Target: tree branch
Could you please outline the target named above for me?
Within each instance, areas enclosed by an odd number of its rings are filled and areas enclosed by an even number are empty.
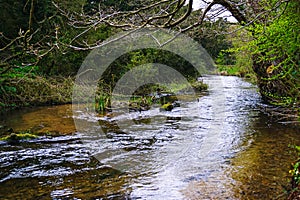
[[[176,21],[167,26],[163,27],[165,28],[168,28],[173,27],[179,24],[185,20],[191,13],[192,12],[193,0],[189,0],[188,7],[188,9],[184,15]]]

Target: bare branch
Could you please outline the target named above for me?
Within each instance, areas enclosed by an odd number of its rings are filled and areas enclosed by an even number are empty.
[[[193,0],[189,0],[188,7],[188,9],[186,13],[180,18],[176,21],[165,27],[166,28],[174,27],[175,26],[179,24],[185,20],[191,13],[192,12]]]
[[[97,13],[93,14],[78,13],[71,13],[59,7],[59,5],[54,2],[53,3],[60,13],[69,20],[69,25],[79,30],[83,30],[73,38],[69,44],[62,44],[78,50],[91,49],[98,47],[101,41],[95,41],[90,44],[85,41],[78,42],[82,36],[89,34],[92,30],[96,30],[99,26],[104,25],[126,30],[138,29],[144,27],[176,28],[180,32],[185,32],[203,24],[205,20],[214,21],[217,17],[224,16],[224,13],[229,12],[238,22],[244,26],[248,26],[258,20],[259,20],[268,14],[269,10],[262,10],[254,15],[254,13],[260,9],[258,5],[254,4],[257,0],[253,1],[254,9],[249,5],[249,1],[245,0],[236,1],[230,0],[212,0],[210,3],[206,0],[201,0],[206,7],[202,11],[199,17],[194,22],[190,21],[183,26],[182,23],[188,20],[193,11],[193,0],[185,1],[187,0],[161,0],[157,1],[152,0],[148,1],[149,5],[142,5],[136,9],[131,11],[118,11],[110,7],[105,7],[105,9],[99,5]],[[278,0],[279,5],[290,0]],[[276,2],[274,7],[278,6]],[[186,12],[182,12],[184,8]]]

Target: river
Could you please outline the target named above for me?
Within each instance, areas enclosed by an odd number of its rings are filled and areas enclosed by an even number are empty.
[[[262,111],[264,106],[255,86],[237,77],[227,76],[204,76],[202,80],[210,86],[207,93],[199,95],[196,100],[182,100],[179,107],[174,108],[171,112],[161,112],[157,106],[147,111],[139,112],[110,113],[100,116],[85,116],[81,112],[73,113],[70,105],[30,108],[7,113],[0,118],[0,125],[13,128],[15,131],[30,130],[43,133],[47,132],[52,133],[26,142],[15,144],[0,143],[0,199],[166,199],[286,199],[285,188],[289,183],[290,178],[288,173],[291,162],[296,158],[288,144],[299,144],[300,134],[299,127],[273,120]],[[82,122],[87,127],[86,131],[75,131],[74,118]]]

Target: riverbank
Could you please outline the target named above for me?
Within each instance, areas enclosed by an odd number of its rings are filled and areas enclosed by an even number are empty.
[[[35,76],[27,76],[11,78],[6,78],[1,81],[0,92],[0,112],[2,113],[8,110],[25,107],[32,106],[55,105],[67,104],[72,103],[72,95],[74,84],[75,77],[47,77],[39,76],[33,75]],[[104,83],[103,81],[98,84],[95,100],[96,105],[95,106],[97,111],[101,112],[109,110],[111,93],[113,89],[113,83]],[[155,85],[139,88],[135,93],[140,97],[148,95],[155,92],[159,87]],[[200,81],[191,81],[190,84],[195,90],[199,92],[207,90],[207,85]],[[187,86],[181,86],[179,88],[183,89]],[[159,90],[166,90],[163,87]]]
[[[264,99],[264,103],[266,103],[266,104],[263,108],[262,106],[262,111],[270,117],[280,122],[280,121],[284,121],[284,123],[295,124],[300,124],[300,103],[298,99],[298,102],[295,96],[296,101],[293,104],[289,103],[287,104],[281,103],[285,101],[285,97],[281,97],[280,101],[271,101]],[[243,67],[245,68],[235,65],[217,65],[217,70],[215,74],[223,76],[235,76],[243,78],[246,81],[256,85],[260,85],[259,84],[256,76],[251,67]],[[263,97],[262,93],[260,93]],[[259,86],[258,89],[260,89]]]
[[[224,76],[235,76],[243,78],[247,81],[251,82],[252,84],[256,84],[257,82],[257,78],[255,74],[251,69],[250,67],[244,67],[244,68],[234,65],[217,65],[217,69],[216,74],[218,74]]]
[[[1,96],[0,101],[1,112],[17,108],[31,106],[51,105],[72,103],[72,92],[74,83],[74,79],[71,77],[47,77],[37,76],[27,77],[25,76],[23,77],[7,78],[1,82],[0,92]]]

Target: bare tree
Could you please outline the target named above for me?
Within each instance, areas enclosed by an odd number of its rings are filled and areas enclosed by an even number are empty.
[[[48,32],[45,33],[45,29],[43,29],[44,24],[45,24],[55,16],[45,16],[44,19],[35,19],[34,12],[35,12],[36,2],[35,0],[28,0],[25,4],[23,8],[23,12],[28,9],[28,21],[26,24],[22,24],[18,25],[20,27],[17,36],[13,35],[5,34],[5,29],[0,32],[0,69],[0,75],[7,73],[10,69],[32,66],[36,66],[42,58],[46,56],[50,52],[59,48],[58,43],[57,44],[58,38],[59,26],[56,26]],[[38,26],[33,26],[34,22],[35,20],[35,25],[38,24]],[[16,65],[16,59],[19,62]]]
[[[34,0],[27,3],[30,8],[30,14],[28,22],[28,30],[19,30],[19,36],[12,39],[10,39],[1,33],[0,37],[5,44],[1,47],[0,52],[6,50],[12,46],[17,44],[21,48],[26,49],[26,53],[35,56],[37,61],[51,51],[58,48],[62,45],[78,50],[86,50],[95,48],[102,44],[102,40],[93,41],[92,43],[87,41],[85,36],[91,32],[96,30],[103,25],[113,27],[117,29],[130,30],[148,27],[156,27],[161,28],[174,29],[180,32],[185,32],[199,26],[200,28],[204,21],[213,21],[220,17],[234,17],[241,25],[246,26],[252,24],[256,21],[264,19],[273,10],[284,4],[286,4],[291,0],[279,0],[272,5],[269,5],[269,11],[264,8],[258,0],[158,0],[146,0],[141,2],[137,0],[130,3],[134,5],[132,10],[121,10],[117,7],[105,4],[105,2],[95,3],[98,1],[89,1],[93,6],[82,7],[81,12],[73,12],[68,9],[55,0],[52,2],[58,11],[60,15],[64,16],[70,26],[79,32],[67,43],[60,41],[61,33],[60,25],[53,27],[52,34],[44,37],[39,41],[32,40],[41,30],[38,28],[34,30],[32,26],[34,7]],[[7,65],[8,61],[17,55],[10,55],[2,59],[1,66]],[[193,11],[193,6],[196,2],[200,5],[199,11]],[[40,21],[42,23],[47,20],[51,20],[52,16]]]
[[[140,28],[147,27],[170,28],[175,29],[179,32],[185,32],[195,27],[201,27],[204,21],[213,21],[220,17],[234,17],[238,23],[244,26],[247,26],[257,21],[261,21],[267,17],[270,12],[282,5],[287,4],[290,0],[279,0],[272,4],[265,6],[257,0],[172,0],[162,0],[158,1],[152,0],[147,0],[142,3],[138,2],[135,9],[128,11],[123,11],[111,6],[107,6],[102,2],[98,3],[97,8],[92,11],[82,9],[82,13],[72,13],[63,8],[58,4],[54,2],[53,3],[60,13],[68,19],[70,25],[75,28],[82,30],[80,34],[76,35],[69,44],[65,44],[72,48],[79,50],[93,49],[103,44],[99,41],[92,43],[82,40],[83,36],[103,25],[107,25],[113,27],[125,30],[139,29]],[[197,18],[193,15],[193,6],[196,1],[200,6]],[[193,20],[188,20],[192,17]]]

